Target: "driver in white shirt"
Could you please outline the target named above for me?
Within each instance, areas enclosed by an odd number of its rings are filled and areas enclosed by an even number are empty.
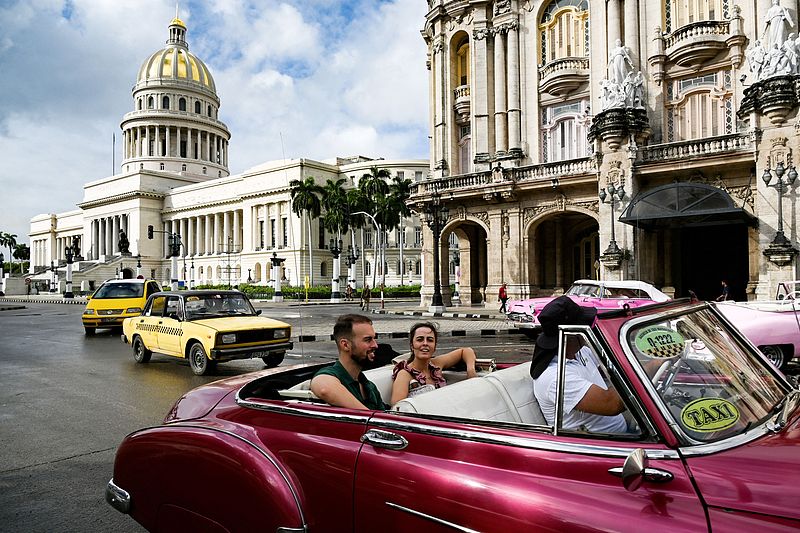
[[[593,351],[587,346],[582,346],[577,335],[566,335],[566,364],[561,428],[603,433],[626,433],[628,424],[621,414],[626,410],[625,404],[614,388],[607,385],[600,372]],[[556,404],[556,386],[558,379],[558,362],[557,353],[559,325],[592,325],[597,312],[595,308],[579,306],[567,296],[562,296],[549,303],[540,313],[538,317],[543,332],[537,338],[530,375],[534,378],[534,393],[544,416],[550,425],[554,423]]]

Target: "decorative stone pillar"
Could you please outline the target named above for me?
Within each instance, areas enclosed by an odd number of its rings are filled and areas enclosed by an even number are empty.
[[[490,32],[485,26],[485,20],[478,22],[477,17],[482,15],[476,9],[476,19],[473,25],[473,39],[471,43],[474,68],[470,86],[473,111],[471,130],[474,159],[476,166],[475,171],[489,169],[490,154],[489,145],[488,87],[488,61],[487,38]]]
[[[504,34],[507,29],[506,27],[497,27],[493,29],[494,41],[494,108],[495,130],[495,157],[501,157],[506,155],[508,148],[507,101],[506,96],[506,59],[504,38]]]
[[[508,144],[509,154],[520,159],[523,155],[521,144],[521,119],[520,86],[519,47],[518,24],[516,20],[509,24],[507,48],[508,62]]]

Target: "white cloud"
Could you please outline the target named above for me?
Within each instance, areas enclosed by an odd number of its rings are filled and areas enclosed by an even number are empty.
[[[212,71],[222,103],[220,116],[232,132],[230,162],[234,173],[272,159],[306,157],[321,159],[357,154],[394,158],[427,158],[427,75],[424,44],[419,34],[426,3],[419,0],[225,0],[194,0],[180,5],[191,51],[204,60]],[[140,63],[164,44],[175,7],[174,0],[13,0],[0,8],[0,91],[0,183],[5,201],[0,230],[27,236],[29,218],[39,213],[71,211],[81,199],[83,184],[111,174],[111,135],[115,131],[119,142],[119,121],[132,107],[131,91]],[[118,141],[116,159],[118,169],[121,155]]]

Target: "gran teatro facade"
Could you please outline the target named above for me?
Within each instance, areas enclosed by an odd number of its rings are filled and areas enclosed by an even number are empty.
[[[422,34],[428,46],[431,145],[430,178],[414,185],[411,203],[421,210],[448,207],[440,242],[440,258],[450,257],[457,242],[461,302],[496,301],[499,286],[506,281],[511,298],[558,293],[580,278],[648,280],[677,298],[694,292],[702,299],[715,299],[725,279],[735,299],[773,299],[779,281],[798,279],[797,163],[800,158],[799,92],[800,40],[796,40],[798,6],[796,0],[760,0],[743,4],[725,0],[646,2],[642,0],[429,0]],[[425,226],[425,268],[432,274],[431,228]],[[453,276],[442,267],[445,304]],[[432,287],[423,288],[423,301],[430,301]]]

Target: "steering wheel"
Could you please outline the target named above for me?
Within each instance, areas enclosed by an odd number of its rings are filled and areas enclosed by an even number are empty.
[[[674,358],[664,362],[655,373],[652,382],[658,392],[666,391],[671,385],[677,375],[681,365],[681,358]],[[660,379],[661,381],[660,386],[658,383]]]

